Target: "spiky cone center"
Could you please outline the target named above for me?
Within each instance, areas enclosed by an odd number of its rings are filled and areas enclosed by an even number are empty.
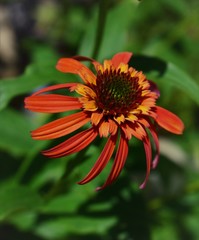
[[[158,95],[150,90],[150,84],[143,73],[139,72],[132,68],[128,68],[128,64],[123,64],[116,68],[114,66],[106,64],[98,66],[96,80],[94,84],[89,84],[88,86],[82,85],[76,88],[76,91],[84,96],[79,99],[83,104],[84,110],[89,111],[97,111],[104,114],[105,119],[113,119],[119,123],[124,121],[124,119],[135,119],[137,115],[143,114],[146,115],[150,115],[150,111],[155,104]]]
[[[138,104],[139,99],[141,96],[141,92],[139,88],[138,81],[138,77],[131,77],[130,72],[120,72],[120,70],[114,70],[110,69],[110,71],[107,70],[103,72],[99,71],[97,75],[96,86],[95,90],[97,98],[96,97],[96,102],[99,109],[103,110],[104,114],[113,115],[118,115],[122,114],[126,115],[131,109],[135,108]]]

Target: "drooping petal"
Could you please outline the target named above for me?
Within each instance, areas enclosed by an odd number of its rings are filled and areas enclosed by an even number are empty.
[[[76,86],[78,83],[69,83],[65,84],[58,84],[46,87],[39,90],[32,94],[32,96],[35,96],[40,94],[43,93],[56,90],[61,89],[70,89],[70,91],[73,91]]]
[[[130,52],[120,52],[122,53],[118,53],[113,56],[112,61],[113,66],[116,68],[118,67],[120,63],[122,63],[127,64],[132,56],[132,53]]]
[[[181,119],[171,112],[161,107],[157,106],[156,105],[156,110],[157,116],[156,121],[160,126],[166,130],[171,132],[175,134],[182,134],[182,133],[184,129],[184,125]]]
[[[65,73],[69,73],[78,74],[86,84],[90,83],[91,84],[96,84],[96,77],[92,71],[90,70],[84,65],[80,62],[74,59],[70,58],[61,58],[58,62],[56,66],[56,68],[60,71]]]
[[[100,156],[96,162],[93,167],[83,180],[80,181],[79,184],[84,184],[90,181],[96,177],[98,175],[99,175],[104,168],[107,164],[111,157],[115,148],[116,143],[117,139],[117,134],[113,135],[111,135],[108,140],[103,150],[100,155]]]
[[[78,98],[67,96],[55,94],[47,94],[45,95],[34,95],[25,98],[25,108],[35,112],[52,113],[57,113],[71,110],[80,109],[82,106]]]
[[[143,142],[146,156],[146,168],[147,166],[146,174],[144,182],[140,185],[140,189],[143,189],[145,186],[149,177],[151,168],[151,162],[152,156],[151,145],[148,135],[144,138]]]
[[[77,134],[60,144],[50,149],[43,151],[42,154],[48,157],[52,158],[56,158],[65,156],[82,150],[83,149],[87,146],[97,137],[98,133],[94,128],[90,128]]]
[[[123,168],[127,158],[128,152],[128,141],[125,137],[124,134],[121,134],[120,142],[119,145],[114,161],[112,168],[107,180],[106,181],[103,185],[102,187],[99,187],[95,190],[101,190],[112,183],[118,177],[120,173]]]
[[[150,125],[149,129],[155,144],[156,153],[154,158],[152,162],[152,169],[156,168],[157,165],[159,161],[160,151],[159,145],[159,141],[158,136],[156,131],[152,125],[151,123],[151,127]]]
[[[78,129],[88,122],[89,120],[90,122],[90,116],[84,112],[82,111],[56,120],[47,124],[46,124],[31,132],[32,138],[35,139],[39,140],[52,139],[56,138],[61,137],[70,133]]]

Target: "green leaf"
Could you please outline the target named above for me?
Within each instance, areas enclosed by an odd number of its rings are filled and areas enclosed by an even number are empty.
[[[41,211],[46,214],[59,213],[68,213],[72,214],[76,213],[81,205],[90,197],[94,195],[95,195],[94,187],[93,184],[88,185],[85,187],[80,186],[75,183],[73,183],[73,185],[70,190],[70,191],[63,195],[58,196],[49,201],[47,204],[42,207]]]
[[[136,69],[140,71],[142,71],[146,73],[155,72],[153,71],[158,72],[158,76],[156,76],[156,81],[157,83],[161,83],[165,85],[171,85],[181,90],[191,98],[197,103],[199,104],[199,85],[186,73],[174,64],[173,63],[169,63],[157,57],[152,57],[141,55],[135,55],[137,56],[133,56],[132,60],[130,61],[130,65],[134,67]]]
[[[55,66],[58,59],[58,57],[50,48],[46,47],[38,47],[35,49],[33,49],[33,62],[27,67],[25,71],[22,75],[15,78],[1,80],[0,85],[0,110],[6,107],[11,99],[16,96],[34,91],[37,88],[50,83],[57,82],[62,82],[71,81],[75,79],[72,75],[68,76],[56,70]]]
[[[42,64],[33,63],[27,67],[25,73],[22,75],[18,77],[10,79],[2,80],[0,83],[0,109],[1,109],[5,108],[11,99],[16,96],[27,93],[27,92],[31,92],[36,88],[42,85],[44,85],[55,80],[57,77],[57,73],[56,73],[54,65],[55,65],[55,59],[53,63],[48,61]]]
[[[14,225],[19,229],[22,231],[26,231],[31,230],[32,227],[35,223],[37,219],[37,215],[38,215],[34,210],[32,211],[21,212],[14,214],[16,215],[9,216],[9,222],[13,225]]]
[[[57,239],[65,236],[71,234],[87,234],[91,233],[98,234],[103,234],[108,229],[112,226],[113,226],[116,221],[116,219],[112,217],[100,218],[99,219],[95,218],[82,217],[78,216],[80,217],[62,217],[41,223],[40,224],[35,230],[37,234],[45,238],[52,239]]]
[[[189,75],[179,68],[172,63],[168,63],[167,66],[167,68],[165,74],[159,79],[164,81],[164,84],[170,84],[186,93],[188,96],[198,104],[199,104],[199,86]]]
[[[128,29],[131,23],[134,16],[134,12],[138,3],[139,2],[134,2],[129,0],[125,0],[117,4],[115,8],[109,10],[104,31],[104,35],[102,41],[99,53],[100,53],[98,59],[99,61],[105,58],[105,57],[109,57],[113,55],[117,52],[124,50],[127,43],[127,37]],[[94,47],[95,36],[96,32],[97,20],[96,16],[94,16],[88,27],[88,30],[85,35],[80,46],[79,53],[81,55],[88,56],[92,56],[92,52]]]
[[[11,183],[8,183],[0,187],[0,220],[4,219],[10,215],[15,213],[16,212],[37,209],[42,205],[42,200],[40,196],[34,191],[28,187],[26,186],[15,185]]]
[[[15,156],[20,156],[26,153],[31,149],[34,144],[34,142],[31,138],[29,134],[30,128],[30,123],[26,117],[18,112],[10,109],[4,109],[0,114],[1,115],[0,120],[0,131],[1,135],[0,140],[0,148],[5,150],[14,155]]]
[[[178,0],[172,1],[174,0],[163,0],[163,4],[165,1],[165,5],[170,6],[172,10],[176,12],[176,13],[178,12],[183,15],[185,16],[186,15],[189,8],[188,2],[186,1]]]

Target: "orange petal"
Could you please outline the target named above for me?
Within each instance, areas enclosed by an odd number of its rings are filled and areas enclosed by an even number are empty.
[[[122,63],[127,64],[132,56],[132,53],[130,52],[120,52],[122,53],[118,53],[113,56],[112,61],[113,66],[116,68],[118,67],[120,63]]]
[[[70,58],[61,58],[58,62],[56,66],[57,69],[62,72],[67,73],[71,73],[78,74],[82,79],[85,83],[96,84],[96,77],[91,70],[90,70],[84,65],[80,62],[74,59]]]
[[[130,125],[126,123],[128,122],[121,124],[120,126],[125,135],[125,137],[129,140],[130,140],[133,134],[131,130],[133,129],[129,126]]]
[[[56,94],[45,94],[47,95],[42,95],[36,96],[38,95],[33,95],[29,97],[25,98],[25,108],[35,112],[52,113],[57,113],[72,110],[79,109],[83,106],[82,105],[79,101],[78,98],[67,96],[60,95]]]
[[[93,112],[97,110],[98,108],[97,104],[96,106],[96,101],[94,100],[88,100],[88,98],[82,97],[80,97],[79,100],[82,104],[82,108],[86,111],[90,111]]]
[[[109,133],[109,131],[110,123],[106,121],[102,121],[102,122],[99,127],[99,131],[100,137],[107,137]]]
[[[90,120],[90,117],[84,112],[79,112],[74,114],[73,114],[56,120],[47,124],[46,124],[35,130],[31,132],[32,138],[39,140],[52,139],[56,138],[61,137],[70,133],[76,130],[81,127],[85,124]]]
[[[73,153],[78,152],[85,148],[87,146],[95,139],[98,134],[96,130],[93,128],[89,128],[91,129],[88,129],[79,133],[60,144],[48,150],[42,151],[42,154],[48,157],[52,158],[56,158],[65,156]]]
[[[121,127],[123,131],[125,134],[126,138],[128,138],[130,140],[132,136],[134,136],[140,140],[143,140],[146,136],[146,132],[143,126],[137,122],[133,123],[129,121],[129,122],[126,121],[125,123],[121,125]]]
[[[43,88],[40,90],[39,90],[32,94],[32,96],[38,95],[42,93],[54,90],[61,89],[63,89],[67,88],[65,89],[69,88],[72,92],[74,89],[74,87],[78,84],[76,83],[69,83],[65,84],[58,84]]]
[[[136,124],[134,129],[132,129],[133,135],[140,140],[141,140],[146,137],[146,132],[144,128],[141,124],[138,123]]]
[[[151,144],[148,136],[143,140],[145,152],[146,154],[146,163],[147,167],[146,176],[144,182],[140,185],[140,189],[143,189],[145,186],[148,180],[150,174],[151,166],[152,153],[151,148]]]
[[[109,121],[109,130],[110,134],[115,135],[118,129],[118,124],[117,126],[116,122],[111,119],[107,120]]]
[[[160,126],[166,130],[171,132],[175,134],[182,134],[182,133],[184,129],[184,125],[181,119],[171,112],[165,109],[158,106],[156,106],[156,110],[157,116],[156,121]]]
[[[76,88],[75,89],[76,92],[81,95],[85,97],[90,97],[91,99],[95,99],[96,97],[96,93],[89,87],[83,84],[77,84]]]
[[[94,112],[93,114],[92,112],[91,119],[92,124],[96,125],[94,126],[98,125],[98,124],[102,118],[103,117],[103,113],[98,112]]]
[[[102,187],[99,187],[95,190],[101,190],[112,183],[119,175],[125,164],[128,153],[128,141],[124,136],[123,134],[122,134],[119,145],[114,161],[112,168],[107,180],[106,181]]]
[[[110,159],[113,153],[116,143],[117,138],[117,134],[115,135],[111,135],[108,140],[100,156],[96,162],[93,167],[83,180],[77,183],[80,184],[84,184],[90,181],[96,177],[96,176],[100,174],[100,173],[104,168]]]

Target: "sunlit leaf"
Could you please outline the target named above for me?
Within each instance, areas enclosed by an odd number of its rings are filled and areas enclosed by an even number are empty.
[[[55,218],[51,220],[45,222],[36,227],[36,233],[41,236],[45,238],[52,239],[57,239],[70,234],[92,234],[102,234],[115,223],[116,219],[112,217],[96,218],[92,218],[77,216],[79,217],[63,217]]]
[[[16,213],[14,215],[10,216],[9,217],[9,221],[19,229],[22,231],[26,231],[32,228],[32,227],[36,221],[37,219],[37,214],[34,210],[33,208],[33,211],[28,211]]]

